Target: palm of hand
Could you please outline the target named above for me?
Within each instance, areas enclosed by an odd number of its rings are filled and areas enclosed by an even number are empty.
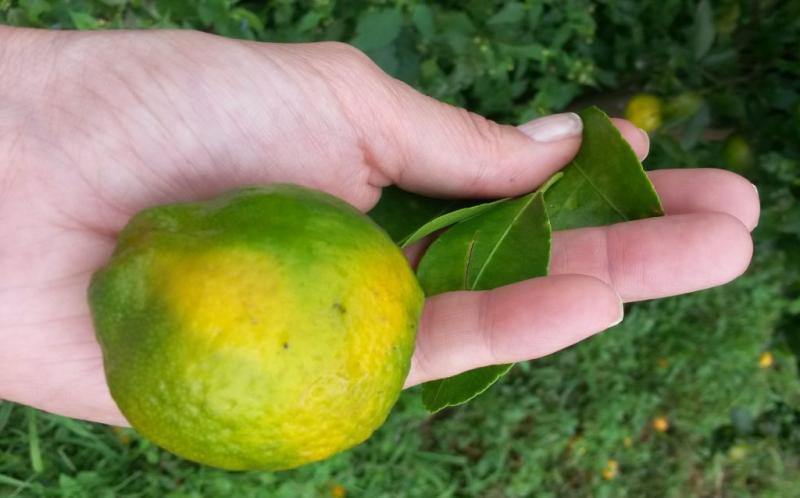
[[[326,190],[365,210],[377,201],[382,186],[395,182],[425,191],[437,191],[433,184],[453,171],[406,172],[401,166],[417,159],[394,135],[412,91],[393,82],[357,54],[338,45],[268,46],[222,40],[204,35],[168,32],[155,34],[73,35],[47,82],[47,99],[37,98],[33,112],[17,119],[21,131],[8,147],[13,164],[0,182],[7,194],[0,201],[0,239],[7,241],[0,255],[0,338],[0,396],[70,416],[118,424],[126,424],[108,392],[85,295],[92,272],[107,261],[119,230],[137,210],[161,203],[203,198],[246,184],[292,182]],[[539,308],[569,313],[558,296],[571,295],[575,309],[592,300],[594,315],[580,317],[576,332],[523,351],[529,357],[548,353],[610,324],[618,313],[616,295],[603,284],[585,277],[501,290],[498,294],[450,295],[427,307],[411,383],[488,363],[511,361],[523,329],[533,323],[530,314],[518,311],[538,295]],[[554,263],[555,273],[581,273],[615,279],[607,256],[605,268],[597,269],[599,258],[590,254],[599,232],[577,231],[563,235]],[[478,184],[486,165],[479,165],[476,172],[455,180],[438,193],[493,194],[501,191]],[[507,335],[498,348],[490,336],[488,351],[477,355],[469,348],[486,347],[486,336],[471,342],[456,339],[471,331],[475,321]],[[491,128],[475,117],[468,117],[468,133],[493,140]],[[617,290],[624,298],[635,299],[677,292],[680,288],[646,292]],[[576,147],[573,143],[552,150],[550,162],[563,164]],[[540,171],[509,190],[529,190],[550,172]],[[434,368],[446,350],[463,359]],[[742,269],[737,268],[715,278],[723,281]],[[412,103],[433,105],[423,97],[413,96]],[[753,213],[732,213],[739,218],[753,219]],[[440,159],[429,153],[420,163]],[[419,178],[428,173],[431,186]],[[684,288],[708,286],[683,283]],[[431,330],[448,329],[435,336]]]
[[[114,246],[115,234],[137,210],[161,203],[201,198],[246,184],[280,182],[301,183],[331,192],[365,209],[377,200],[379,188],[370,184],[376,177],[365,161],[356,130],[348,125],[349,119],[336,106],[339,97],[315,80],[313,89],[300,85],[278,67],[302,71],[301,49],[284,50],[271,59],[236,42],[216,61],[212,53],[200,61],[190,58],[208,38],[202,37],[132,39],[126,52],[116,52],[112,63],[100,47],[93,52],[106,63],[58,78],[64,97],[56,108],[48,110],[47,139],[40,137],[15,148],[27,167],[13,176],[10,192],[2,207],[2,239],[12,242],[1,259],[4,298],[0,316],[4,347],[0,356],[0,384],[9,390],[0,394],[67,415],[125,424],[109,395],[102,370],[102,357],[94,336],[85,295],[92,272],[107,261]],[[172,51],[172,57],[151,57],[154,50]],[[263,100],[256,105],[250,102],[254,95]]]

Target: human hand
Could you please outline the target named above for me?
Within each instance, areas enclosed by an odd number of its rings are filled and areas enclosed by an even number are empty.
[[[0,397],[69,416],[122,425],[127,424],[109,394],[85,295],[92,272],[108,260],[118,232],[135,212],[156,204],[205,198],[244,184],[294,182],[333,193],[365,211],[377,202],[382,187],[391,184],[432,196],[499,197],[529,192],[569,161],[580,145],[580,122],[566,114],[549,117],[518,128],[498,125],[468,112],[439,103],[388,77],[356,50],[337,43],[282,45],[234,41],[200,33],[168,31],[75,33],[0,29],[0,173]],[[621,302],[675,295],[721,284],[745,271],[753,250],[749,233],[758,220],[758,196],[749,182],[729,172],[711,169],[680,169],[650,172],[668,217],[554,233],[551,275],[484,292],[455,292],[432,297],[426,304],[407,386],[489,364],[512,362],[544,356],[603,330],[622,318]],[[640,157],[647,155],[648,138],[629,123],[617,119],[615,123]]]

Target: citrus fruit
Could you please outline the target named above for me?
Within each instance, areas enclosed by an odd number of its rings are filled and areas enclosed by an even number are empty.
[[[723,146],[723,157],[726,167],[731,170],[740,173],[745,173],[751,169],[755,161],[754,155],[752,150],[746,139],[738,133],[734,133],[727,138]]]
[[[693,92],[685,92],[669,98],[663,108],[663,115],[669,119],[684,119],[692,116],[698,112],[703,103],[703,97]]]
[[[148,209],[135,216],[121,233],[111,261],[93,276],[89,296],[97,335],[103,351],[106,376],[114,400],[133,427],[156,444],[187,459],[227,469],[286,469],[319,460],[362,442],[382,424],[399,395],[409,368],[423,296],[415,277],[401,251],[379,227],[353,207],[330,195],[296,186],[280,185],[242,189],[206,202],[174,204]]]
[[[656,96],[649,94],[636,94],[627,103],[625,109],[625,117],[635,125],[640,128],[648,132],[654,131],[660,127],[662,123],[662,106],[661,99]]]

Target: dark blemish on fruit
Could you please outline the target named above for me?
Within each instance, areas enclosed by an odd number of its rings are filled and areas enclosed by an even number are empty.
[[[283,349],[288,349],[289,346],[287,342],[284,342],[283,345]]]
[[[332,305],[333,309],[337,310],[338,312],[342,314],[346,314],[347,312],[346,308],[340,303],[335,301]]]

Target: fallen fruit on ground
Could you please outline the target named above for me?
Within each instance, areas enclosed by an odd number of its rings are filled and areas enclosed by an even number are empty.
[[[322,459],[366,440],[383,422],[398,397],[409,368],[424,295],[402,252],[375,223],[347,203],[323,193],[288,184],[242,189],[205,202],[174,204],[147,209],[134,217],[121,234],[111,261],[94,275],[90,289],[90,303],[112,397],[133,427],[157,444],[187,459],[227,469],[287,469]]]

